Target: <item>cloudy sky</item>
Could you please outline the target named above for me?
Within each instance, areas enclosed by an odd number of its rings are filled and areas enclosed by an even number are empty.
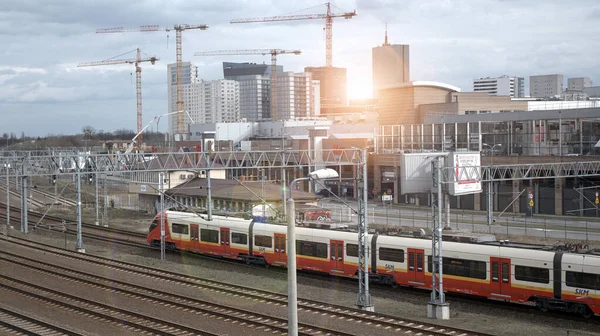
[[[187,31],[183,33],[183,59],[199,65],[202,78],[209,80],[222,78],[221,61],[269,62],[269,58],[260,56],[194,57],[194,52],[227,49],[280,48],[303,50],[302,56],[281,55],[278,60],[289,71],[301,72],[305,66],[320,66],[325,64],[324,20],[230,25],[230,19],[295,13],[302,14],[326,12],[323,0],[287,1],[265,0],[0,0],[0,132],[41,136],[52,134],[76,134],[87,124],[104,131],[136,128],[135,74],[133,65],[76,68],[78,63],[103,60],[140,48],[145,54],[161,58],[155,66],[143,62],[143,125],[167,109],[167,84],[166,65],[175,61],[175,34],[164,32],[113,34],[95,34],[97,28],[123,27],[132,28],[142,25],[207,24],[211,27],[205,31]],[[450,83],[470,92],[472,79],[487,76],[513,75],[526,77],[537,74],[563,73],[565,77],[588,76],[600,84],[598,53],[600,49],[600,2],[596,0],[338,0],[334,2],[336,12],[357,10],[359,15],[351,20],[336,19],[333,25],[333,66],[348,67],[348,89],[350,99],[371,96],[371,48],[383,42],[384,25],[387,21],[391,43],[411,44],[411,80],[431,80]],[[158,125],[162,131],[166,128],[166,118]],[[131,53],[122,57],[134,58],[136,54]]]

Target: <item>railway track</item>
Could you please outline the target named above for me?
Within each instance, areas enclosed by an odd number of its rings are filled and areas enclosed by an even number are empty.
[[[44,202],[35,199],[35,196],[29,198],[29,204],[37,207],[44,206],[51,204],[60,204],[68,206],[75,206],[77,205],[76,201],[71,200],[60,196],[56,197],[54,193],[52,193],[35,188],[28,188],[29,195],[38,195],[43,196]],[[9,189],[9,194],[17,198],[21,198],[22,194],[13,189]],[[6,189],[6,185],[0,185],[0,193],[5,193]],[[11,182],[11,187],[14,188],[14,184],[15,183]]]
[[[25,240],[16,240],[8,237],[7,241],[24,245],[49,253],[72,259],[76,262],[87,261],[106,267],[142,276],[155,281],[173,283],[201,290],[208,291],[237,298],[250,300],[272,305],[287,306],[287,296],[278,293],[255,289],[243,286],[227,284],[215,281],[133,264],[90,255],[83,255],[42,244],[35,243]],[[399,318],[392,316],[368,312],[360,310],[313,300],[298,299],[298,312],[304,314],[309,314],[322,317],[326,316],[349,324],[366,325],[372,326],[382,332],[390,332],[404,334],[430,336],[448,335],[457,336],[482,336],[486,334],[464,330],[458,328],[444,327],[433,324]],[[269,327],[275,328],[279,322],[284,324],[285,320],[266,316],[275,324]],[[315,326],[300,324],[300,330],[318,330]],[[338,335],[343,335],[343,332],[319,330],[318,336],[329,332]],[[177,298],[183,302],[188,302],[190,298]],[[23,264],[31,264],[34,260],[28,260]],[[164,293],[155,293],[154,298],[158,294],[163,298]],[[65,274],[66,270],[61,270],[60,274]],[[245,314],[255,314],[257,313],[243,312]],[[219,309],[228,309],[221,306]],[[123,286],[132,286],[127,284]]]
[[[0,307],[0,333],[3,335],[41,335],[64,336],[79,336],[80,333],[72,331],[57,325],[59,323],[53,324],[49,323],[24,314],[13,311]]]

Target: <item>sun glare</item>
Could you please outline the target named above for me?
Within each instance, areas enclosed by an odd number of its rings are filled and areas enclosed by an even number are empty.
[[[366,81],[364,77],[360,77],[349,81],[348,86],[348,99],[359,99],[372,98],[372,84],[370,78]]]

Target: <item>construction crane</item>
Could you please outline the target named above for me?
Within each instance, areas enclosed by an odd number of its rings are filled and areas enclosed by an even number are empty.
[[[151,32],[164,31],[169,32],[174,29],[176,33],[176,53],[177,83],[177,129],[177,133],[181,135],[185,134],[184,113],[184,107],[182,87],[182,32],[185,30],[199,29],[204,30],[208,29],[208,25],[200,24],[193,25],[187,24],[176,24],[172,27],[164,27],[157,25],[149,25],[141,26],[138,28],[127,29],[122,27],[103,29],[98,29],[95,33],[114,33],[137,32]]]
[[[196,56],[209,56],[232,55],[264,55],[271,54],[271,117],[272,121],[277,121],[277,104],[276,74],[277,54],[289,54],[300,55],[302,51],[298,50],[265,49],[248,49],[246,50],[226,50],[203,52],[198,52],[193,55]]]
[[[268,17],[250,18],[234,19],[229,22],[233,24],[238,23],[270,22],[279,21],[290,21],[301,20],[322,19],[326,20],[325,30],[326,34],[326,67],[332,67],[332,28],[333,18],[342,17],[346,19],[350,19],[358,14],[356,11],[343,13],[331,13],[331,3],[325,3],[327,9],[325,14],[313,14],[293,15],[289,15]]]
[[[149,62],[153,65],[160,59],[156,56],[145,58],[141,58],[141,52],[140,47],[133,51],[137,51],[135,59],[119,59],[113,58],[102,61],[82,63],[78,64],[78,67],[103,66],[107,65],[130,64],[134,64],[136,72],[136,87],[137,109],[137,132],[140,133],[140,139],[141,141],[142,121],[142,99],[141,80],[141,76],[142,70],[139,63],[145,62]],[[119,57],[128,53],[126,53],[115,57]]]

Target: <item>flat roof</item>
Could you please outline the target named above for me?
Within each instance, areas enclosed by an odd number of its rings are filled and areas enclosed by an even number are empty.
[[[411,87],[432,87],[444,89],[455,92],[461,92],[461,89],[459,87],[444,83],[432,81],[411,81],[406,83],[401,83],[382,87],[381,90],[388,89],[400,88]]]
[[[600,118],[600,108],[579,108],[577,109],[536,110],[532,111],[508,112],[460,115],[446,114],[448,115],[429,115],[424,117],[424,124],[459,123],[484,121],[484,122],[524,121],[535,120],[547,120],[570,119]]]

